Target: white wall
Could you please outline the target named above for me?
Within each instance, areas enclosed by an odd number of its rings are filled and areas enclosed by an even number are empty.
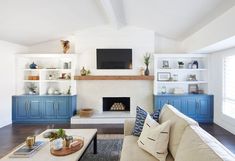
[[[168,38],[165,37],[157,34],[155,34],[155,52],[158,53],[181,53],[185,51],[182,48],[182,42],[180,41],[175,40]]]
[[[231,55],[235,53],[235,48],[231,48],[233,49],[230,49],[214,53],[210,54],[209,57],[210,62],[209,67],[209,92],[213,94],[214,94],[214,122],[222,127],[235,134],[235,119],[233,119],[227,116],[222,113],[222,107],[223,87],[223,59],[225,55]]]
[[[25,47],[0,40],[0,52],[1,50],[0,56],[1,54],[0,73],[1,77],[0,86],[1,91],[0,92],[0,127],[2,127],[11,123],[12,119],[11,120],[12,112],[12,101],[12,97],[15,93],[15,58],[14,54],[18,52],[26,51],[26,47]]]
[[[115,75],[128,75],[133,74],[131,75],[139,74],[140,67],[145,67],[144,63],[143,58],[146,52],[154,53],[154,45],[155,39],[153,31],[139,28],[131,27],[126,27],[118,29],[113,28],[108,26],[100,26],[102,27],[91,28],[80,32],[76,34],[75,39],[75,50],[78,55],[78,68],[80,69],[84,66],[90,69],[93,74],[101,74],[106,75],[104,74]],[[133,65],[132,63],[133,69],[131,70],[96,70],[96,48],[132,48],[133,54]],[[150,64],[150,68],[151,74],[153,74],[153,56]]]

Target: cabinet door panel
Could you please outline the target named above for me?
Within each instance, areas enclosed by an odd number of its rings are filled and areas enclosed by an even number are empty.
[[[40,100],[30,100],[29,103],[28,112],[29,118],[41,118],[41,104]]]
[[[69,115],[69,111],[68,102],[67,98],[59,98],[59,100],[58,98],[56,102],[57,104],[57,118],[67,118],[71,117]]]
[[[175,98],[171,99],[170,98],[169,104],[170,104],[177,109],[182,112],[183,111],[182,108],[183,110],[182,105],[182,100],[179,98],[173,99]]]
[[[28,103],[27,99],[22,98],[18,97],[20,98],[16,98],[16,110],[15,108],[16,112],[16,117],[17,119],[22,118],[27,118],[28,114],[27,113]]]
[[[162,108],[165,104],[169,104],[169,100],[166,98],[160,98],[162,97],[158,98],[157,96],[157,109],[162,109]]]
[[[49,100],[45,100],[45,104],[44,115],[45,118],[56,118],[56,105],[55,100],[51,99],[47,99]]]
[[[185,112],[184,113],[188,116],[194,119],[196,119],[197,115],[197,102],[196,98],[186,98],[185,102],[185,106],[184,108]]]

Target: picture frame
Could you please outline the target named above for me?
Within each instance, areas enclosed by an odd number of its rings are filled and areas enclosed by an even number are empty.
[[[169,61],[167,60],[163,60],[162,64],[162,68],[169,68]]]
[[[171,73],[169,72],[159,72],[158,71],[157,76],[158,81],[169,81],[171,77]]]
[[[198,92],[198,84],[189,84],[188,87],[188,93],[193,94],[197,94]]]

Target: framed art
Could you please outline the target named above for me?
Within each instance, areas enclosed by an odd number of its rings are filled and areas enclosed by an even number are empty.
[[[157,75],[158,81],[169,81],[171,76],[171,73],[169,72],[158,72]]]
[[[188,89],[188,93],[195,94],[199,93],[198,92],[198,85],[196,84],[189,84]]]
[[[169,61],[165,60],[163,60],[162,64],[163,62],[162,67],[163,68],[169,68]]]

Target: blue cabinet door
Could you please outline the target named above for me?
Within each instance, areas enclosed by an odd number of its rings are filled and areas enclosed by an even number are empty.
[[[201,122],[213,122],[213,109],[212,105],[213,97],[207,96],[209,97],[204,97],[198,98],[197,119]]]
[[[169,104],[169,99],[167,98],[160,97],[159,99],[158,97],[156,102],[157,106],[156,109],[159,110],[157,109],[162,109],[162,108],[165,104]]]
[[[197,99],[193,97],[187,97],[183,100],[185,101],[184,108],[183,106],[184,110],[183,113],[188,116],[196,120],[197,118]]]
[[[16,98],[15,101],[15,107],[14,105],[15,109],[14,107],[15,112],[15,116],[16,120],[19,119],[26,119],[28,116],[28,111],[27,113],[28,107],[28,100],[26,98],[20,97],[18,98]]]
[[[35,99],[29,99],[28,104],[28,117],[34,119],[38,119],[42,117],[42,107],[41,102],[39,98]]]
[[[59,98],[61,99],[56,99],[57,101],[56,100],[57,109],[56,107],[57,111],[57,118],[66,118],[64,119],[69,118],[71,117],[69,112],[68,99],[66,98]]]
[[[181,112],[183,112],[183,104],[182,99],[177,97],[178,98],[171,97],[169,101],[169,105],[170,104],[180,111]]]
[[[48,118],[55,119],[56,117],[56,110],[57,106],[56,108],[56,103],[55,99],[51,98],[49,98],[45,100],[44,114],[44,118]]]

